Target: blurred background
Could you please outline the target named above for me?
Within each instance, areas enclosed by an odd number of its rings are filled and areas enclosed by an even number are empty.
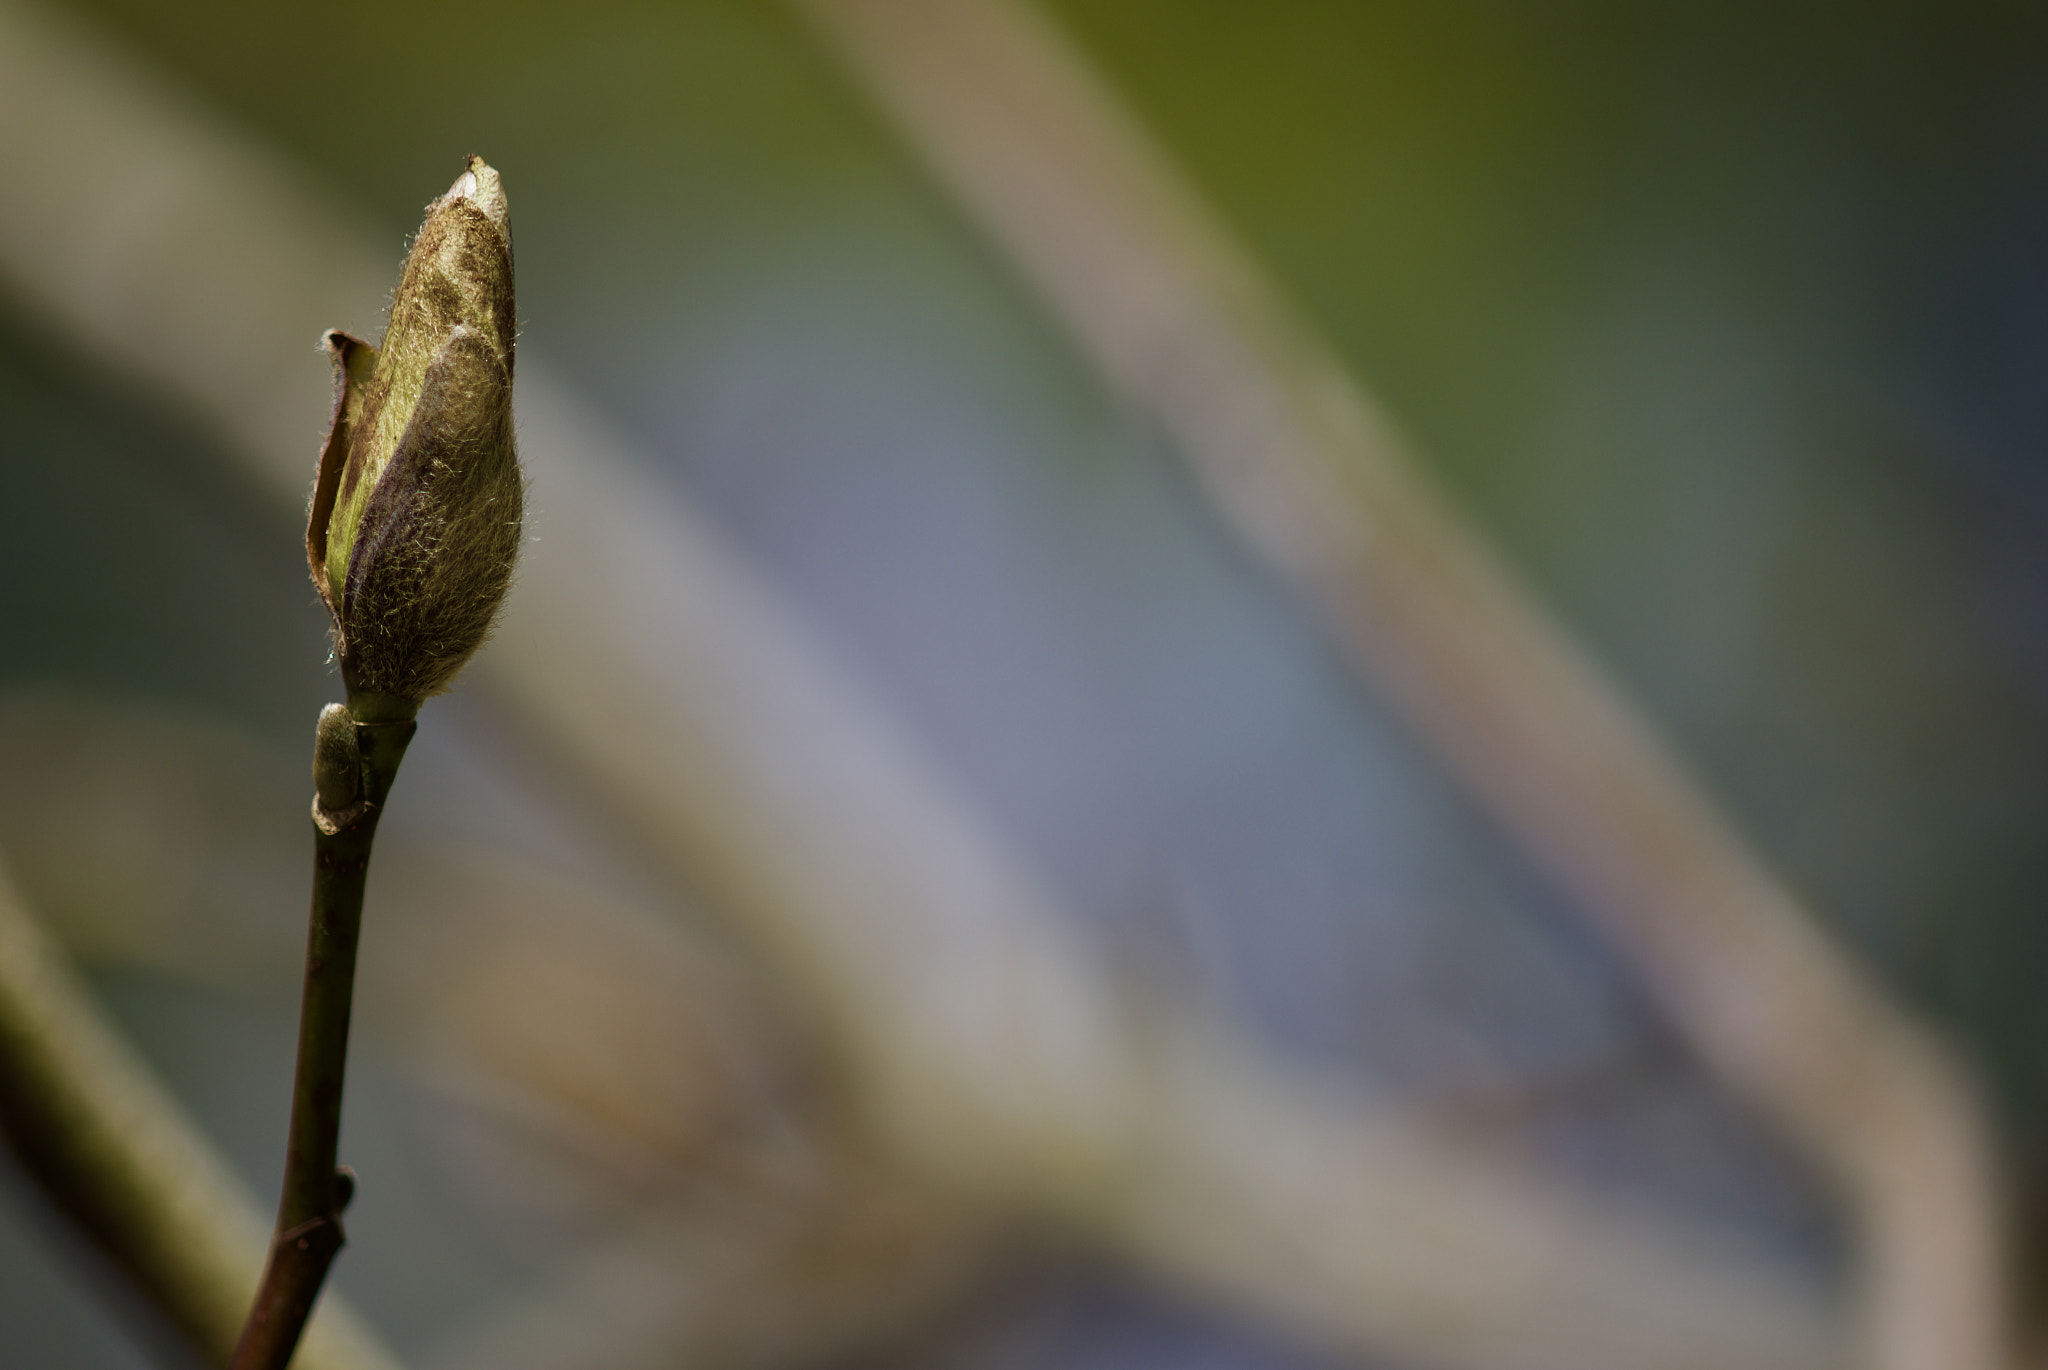
[[[310,473],[326,417],[323,327],[376,337],[409,231],[474,150],[504,173],[515,225],[523,352],[616,437],[636,480],[715,532],[909,739],[1131,1003],[1184,1002],[1361,1108],[1383,1100],[1530,1174],[1824,1291],[1847,1278],[1843,1221],[1808,1166],[1704,1071],[1623,965],[1338,658],[1297,596],[1251,559],[1182,471],[1162,430],[1116,403],[1027,284],[935,183],[798,14],[765,2],[167,6],[91,0],[1,13],[0,48],[49,39],[105,79],[88,97],[212,140],[383,256],[305,312],[250,280],[181,329],[146,319],[147,351],[203,350],[241,318],[296,380],[275,468]],[[2024,1308],[2048,1225],[2048,994],[2048,597],[2048,21],[2028,5],[1550,5],[1056,0],[1044,8],[1415,445],[1429,472],[1666,736],[1710,793],[1887,992],[1952,1043],[1982,1086],[2008,1172]],[[1355,1346],[967,1179],[936,1184],[884,1144],[804,980],[718,909],[733,880],[668,857],[617,797],[571,780],[503,691],[467,682],[426,709],[372,878],[343,1155],[363,1178],[334,1282],[410,1365],[1426,1366],[1428,1348]],[[24,901],[71,949],[100,999],[268,1206],[280,1173],[303,927],[307,741],[319,706],[338,695],[288,482],[263,484],[217,402],[182,393],[70,315],[45,280],[91,269],[0,226],[0,846]],[[140,1367],[169,1353],[161,1333],[13,1172],[0,1190],[0,1359],[23,1366]],[[92,134],[66,104],[0,123],[15,163]],[[533,546],[543,555],[574,453],[541,462],[528,426]],[[75,158],[44,180],[0,179],[0,222],[43,214],[26,189],[97,175]],[[101,191],[143,215],[157,187]]]

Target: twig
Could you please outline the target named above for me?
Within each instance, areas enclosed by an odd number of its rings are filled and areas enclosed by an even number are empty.
[[[30,1174],[210,1363],[226,1363],[254,1286],[262,1223],[254,1201],[191,1121],[78,985],[57,946],[30,917],[0,875],[0,1128]],[[396,1370],[395,1362],[344,1304],[334,1299],[300,1357],[299,1370]]]
[[[282,1198],[265,1272],[231,1363],[231,1370],[281,1370],[289,1363],[333,1259],[346,1239],[339,1217],[352,1195],[353,1179],[336,1166],[353,985],[368,864],[379,819],[416,722],[357,725],[341,705],[329,705],[316,735],[315,869],[296,1070]]]
[[[297,1068],[283,1196],[271,1256],[232,1370],[284,1370],[343,1236],[340,1220],[354,1181],[335,1167],[351,1001],[364,889],[375,829],[423,700],[444,690],[483,641],[503,601],[522,534],[523,485],[512,438],[511,383],[516,328],[507,202],[498,172],[474,154],[447,194],[433,203],[409,253],[380,348],[333,329],[324,336],[337,379],[333,418],[319,457],[306,534],[309,572],[332,617],[334,652],[350,701],[322,711],[314,751],[316,861]]]
[[[1165,425],[1224,515],[1265,561],[1303,590],[1360,673],[1385,690],[1504,829],[1570,890],[1635,967],[1666,1013],[1726,1081],[1798,1144],[1846,1202],[1859,1239],[1867,1354],[1880,1370],[1989,1370],[2008,1362],[2000,1204],[1986,1125],[1971,1087],[1944,1050],[1846,957],[1704,797],[1650,729],[1420,475],[1393,426],[1149,143],[1082,58],[1021,0],[797,0],[912,147],[1023,274],[1120,396]]]

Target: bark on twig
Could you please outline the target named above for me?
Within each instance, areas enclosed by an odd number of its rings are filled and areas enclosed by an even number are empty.
[[[0,1130],[32,1176],[211,1364],[226,1364],[256,1283],[263,1228],[256,1203],[193,1124],[77,984],[59,949],[23,908],[0,876]],[[301,1350],[299,1370],[396,1370],[395,1362],[344,1304],[332,1298],[322,1325]]]
[[[329,716],[324,713],[314,760],[318,794],[314,806],[315,866],[297,1057],[282,1196],[268,1259],[230,1370],[284,1370],[298,1344],[331,1265],[345,1241],[340,1215],[352,1196],[353,1180],[336,1166],[354,981],[368,867],[378,823],[399,764],[418,726],[413,722],[354,726],[343,711],[340,726],[353,732],[352,746],[328,748]],[[329,796],[347,807],[329,808]]]

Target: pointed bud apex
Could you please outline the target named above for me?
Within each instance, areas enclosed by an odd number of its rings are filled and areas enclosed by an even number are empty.
[[[324,337],[336,367],[337,400],[312,499],[307,539],[312,576],[334,619],[336,653],[347,688],[376,714],[410,715],[425,698],[442,691],[483,641],[507,590],[520,538],[524,486],[514,451],[510,404],[515,334],[511,249],[506,198],[496,170],[475,156],[447,194],[432,204],[408,256],[381,350],[338,331]]]

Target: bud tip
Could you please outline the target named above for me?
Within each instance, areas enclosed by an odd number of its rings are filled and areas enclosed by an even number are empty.
[[[479,156],[472,154],[468,159],[467,168],[451,187],[445,198],[450,201],[466,199],[474,203],[503,230],[509,233],[508,208],[498,173]]]

